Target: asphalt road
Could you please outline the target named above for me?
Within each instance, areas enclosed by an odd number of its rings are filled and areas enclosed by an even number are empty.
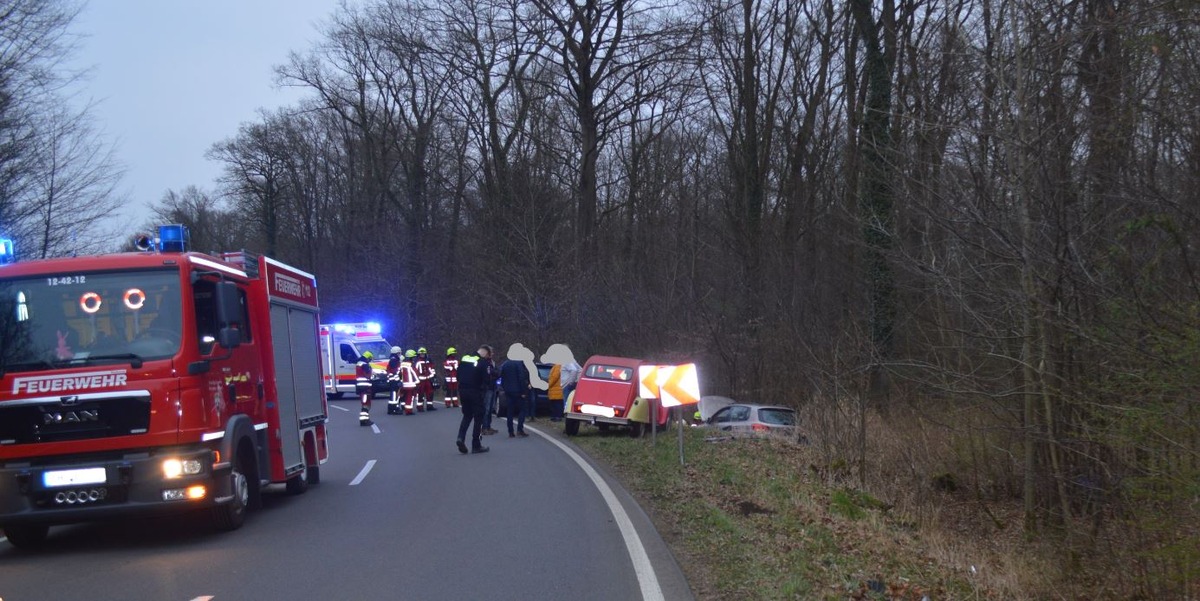
[[[629,600],[652,598],[690,600],[692,596],[677,564],[643,512],[620,486],[584,457],[576,461],[563,441],[559,425],[542,420],[529,428],[548,435],[509,439],[504,433],[484,438],[491,453],[460,456],[454,444],[460,410],[450,408],[412,416],[387,416],[382,397],[372,411],[379,431],[358,427],[355,401],[331,401],[331,459],[322,468],[322,482],[300,496],[287,496],[281,488],[264,493],[264,508],[250,515],[244,528],[231,533],[214,533],[203,514],[52,528],[45,550],[24,552],[0,543],[0,601],[62,599],[232,600],[247,599],[526,599]],[[602,494],[592,475],[613,490]],[[612,510],[605,497],[618,504]]]

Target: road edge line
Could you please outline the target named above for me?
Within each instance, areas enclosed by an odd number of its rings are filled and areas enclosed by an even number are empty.
[[[594,468],[575,451],[560,441],[532,426],[526,426],[530,430],[552,443],[569,456],[584,472],[600,492],[617,524],[634,567],[641,592],[643,601],[664,601],[665,599],[655,571],[639,535],[629,516],[611,488]]]

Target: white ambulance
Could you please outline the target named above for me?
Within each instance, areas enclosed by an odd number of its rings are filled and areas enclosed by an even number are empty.
[[[373,379],[373,391],[378,392],[386,391],[386,367],[390,351],[391,345],[381,334],[381,325],[373,322],[366,323],[341,323],[320,325],[319,335],[324,387],[327,395],[330,399],[340,398],[347,393],[353,395],[355,390],[356,372],[356,362],[362,354],[369,351],[372,355]]]

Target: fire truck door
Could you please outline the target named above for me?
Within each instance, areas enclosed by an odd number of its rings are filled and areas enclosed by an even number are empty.
[[[295,386],[295,367],[292,360],[293,343],[289,326],[289,307],[272,304],[270,309],[272,340],[280,431],[280,439],[285,469],[289,469],[304,462],[299,435],[299,427],[296,403],[297,393]]]

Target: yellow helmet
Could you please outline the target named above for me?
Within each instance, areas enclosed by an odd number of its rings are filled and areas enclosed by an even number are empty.
[[[408,358],[413,358],[417,355],[416,351],[410,349],[405,352],[405,357]]]
[[[420,347],[417,352],[419,354],[427,354],[427,349],[424,347]]]
[[[447,355],[453,355],[457,354],[457,351],[455,347],[449,347],[446,352]]]
[[[365,351],[361,356],[365,359],[369,359],[373,358],[373,354],[369,351]]]

